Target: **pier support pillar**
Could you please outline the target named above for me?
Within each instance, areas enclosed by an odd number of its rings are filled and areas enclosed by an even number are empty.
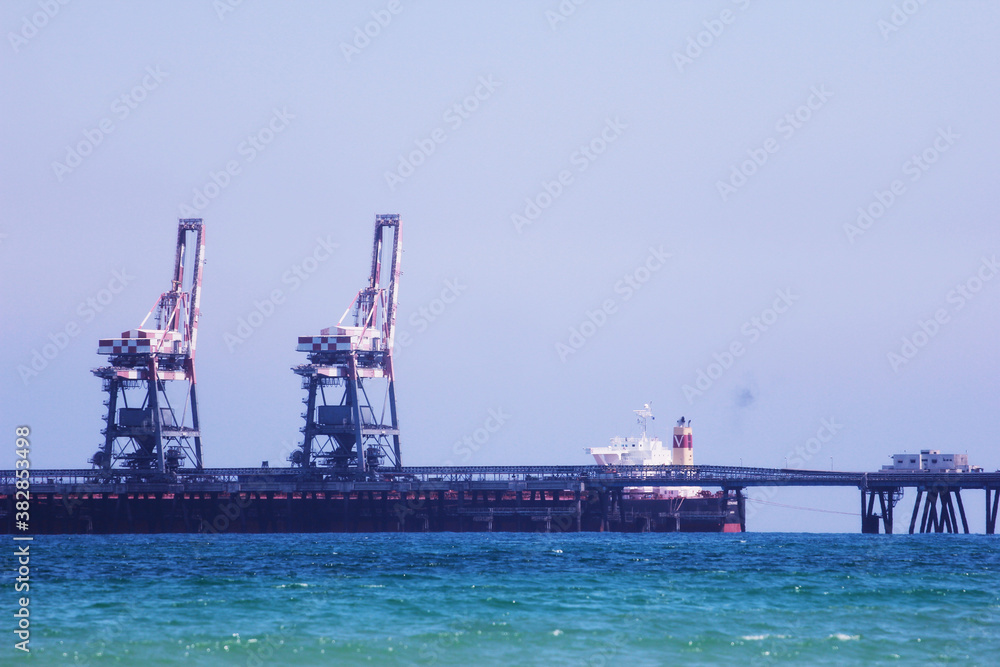
[[[739,525],[739,532],[746,533],[746,496],[744,487],[723,487],[721,501],[721,514],[722,531],[727,532],[735,532],[735,526]],[[680,532],[681,526],[679,515],[681,503],[676,506],[672,504],[671,509],[675,519],[676,531]],[[735,523],[733,519],[733,513],[732,506],[735,502]]]
[[[884,527],[884,532],[887,534],[893,534],[893,504],[889,492],[883,491],[879,491],[878,494],[879,501]]]
[[[1000,488],[995,489],[985,488],[986,508],[986,535],[992,535],[996,534],[996,528],[998,513],[998,509],[1000,509]]]
[[[603,490],[599,492],[600,506],[600,532],[610,531],[609,515],[610,503],[610,496],[608,490]]]
[[[956,503],[958,504],[959,513],[963,526],[963,531],[966,535],[970,533],[969,526],[960,493],[960,489],[955,489],[954,494]],[[952,510],[952,517],[954,521],[954,510]]]
[[[581,488],[575,491],[574,495],[575,499],[575,520],[576,532],[582,532],[582,499],[583,487],[581,484]]]
[[[947,488],[926,490],[919,528],[919,533],[959,533],[958,519],[961,518],[963,532],[967,535],[970,531],[959,488]],[[914,533],[916,525],[916,517],[920,507],[921,497],[925,492],[922,488],[918,490],[910,525],[910,534]],[[958,516],[955,510],[956,503],[958,507]]]
[[[894,527],[893,509],[895,505],[902,496],[901,489],[897,488],[867,489],[861,488],[861,502],[862,534],[880,534],[880,521],[885,534],[892,534]],[[915,518],[915,514],[911,521],[911,533]],[[878,503],[877,509],[875,503],[877,497]]]
[[[871,506],[874,496],[870,498],[866,489],[862,488],[860,491],[861,497],[861,530],[862,534],[873,534],[878,532],[878,527],[877,520],[872,515],[872,511]]]
[[[924,492],[923,489],[918,488],[910,523],[909,528],[909,534],[914,534],[916,525],[916,522],[919,511],[922,498]]]
[[[127,493],[123,493],[119,496],[124,498],[124,502],[126,515],[126,523],[129,533],[134,532],[134,522],[132,510],[132,504],[131,499]]]
[[[388,532],[389,518],[389,506],[388,491],[382,491],[379,505],[380,521],[382,532]],[[405,503],[408,499],[408,492],[400,495]],[[403,532],[401,525],[397,525],[397,532]],[[416,495],[417,500],[419,500],[419,490]],[[401,520],[398,524],[402,524]]]
[[[740,526],[740,532],[743,533],[747,532],[746,527],[746,505],[744,493],[742,488],[737,488],[735,492],[737,503],[737,508]],[[680,522],[678,517],[678,527]]]

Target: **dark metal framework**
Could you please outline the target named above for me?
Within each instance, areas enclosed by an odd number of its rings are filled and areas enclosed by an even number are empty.
[[[746,498],[742,487],[733,488],[723,487],[723,493],[727,507],[734,506],[735,514],[738,518],[741,532],[746,532]]]
[[[986,487],[985,491],[986,507],[986,534],[992,535],[995,534],[998,515],[998,510],[1000,510],[1000,485],[996,488]]]
[[[964,534],[970,532],[964,506],[959,488],[947,486],[935,486],[926,489],[921,487],[917,489],[917,496],[915,500],[909,528],[910,535],[915,532],[918,513],[921,507],[921,500],[926,492],[919,528],[919,533],[955,533],[959,533],[958,516],[960,516]],[[987,512],[986,529],[987,534],[992,534],[995,527],[995,515],[991,526],[989,512]],[[987,486],[986,491],[988,509],[990,490]],[[955,509],[956,503],[959,512],[957,517]]]
[[[163,474],[178,470],[188,458],[197,471],[203,468],[201,436],[197,405],[195,359],[205,241],[203,221],[199,219],[179,219],[174,268],[170,289],[162,294],[138,328],[123,333],[120,338],[100,340],[98,353],[108,355],[109,365],[91,371],[103,380],[103,390],[107,392],[104,443],[89,462],[107,473],[122,469]],[[194,262],[185,270],[186,253],[191,245],[194,250]]]
[[[321,331],[319,336],[299,337],[298,351],[308,352],[308,363],[293,367],[293,371],[302,377],[302,386],[306,391],[302,445],[289,458],[293,465],[306,469],[321,467],[331,469],[339,476],[369,478],[379,469],[399,469],[401,465],[399,430],[396,406],[392,356],[402,250],[400,217],[396,215],[376,215],[369,284],[359,292],[337,325]],[[353,326],[342,324],[353,307]]]
[[[879,533],[881,519],[885,534],[893,534],[893,511],[895,506],[903,497],[902,488],[895,487],[867,489],[861,486],[861,503],[862,533],[868,533],[875,534]],[[876,497],[880,506],[875,506]]]

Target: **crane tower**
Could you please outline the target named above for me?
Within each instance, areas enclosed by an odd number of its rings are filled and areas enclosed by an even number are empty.
[[[308,363],[292,368],[301,378],[306,393],[302,445],[288,457],[293,465],[311,469],[321,466],[331,468],[337,475],[368,479],[379,468],[397,469],[401,466],[392,356],[402,248],[399,215],[376,215],[370,275],[367,286],[359,291],[336,326],[321,330],[320,335],[299,337],[297,350],[308,354]],[[343,323],[353,308],[353,325]]]
[[[142,470],[163,474],[181,468],[186,458],[199,470],[203,468],[202,452],[196,393],[195,358],[205,240],[202,219],[179,219],[174,269],[169,291],[162,293],[138,328],[123,332],[119,338],[99,340],[98,354],[107,355],[109,365],[91,371],[103,380],[103,390],[108,393],[103,446],[89,461],[96,467],[109,471],[117,469]],[[193,246],[194,262],[186,270],[185,263],[187,251]]]

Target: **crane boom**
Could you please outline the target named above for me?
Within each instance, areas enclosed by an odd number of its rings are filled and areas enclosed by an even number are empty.
[[[341,475],[369,478],[388,460],[391,468],[398,469],[401,465],[392,358],[402,250],[399,214],[376,215],[370,269],[367,284],[357,294],[337,325],[320,331],[320,335],[299,337],[297,350],[308,353],[308,363],[292,367],[301,377],[307,396],[303,401],[306,405],[303,444],[289,457],[292,463],[307,469],[319,465],[331,467]],[[337,403],[327,402],[327,386],[339,386],[343,388]],[[384,402],[379,410],[374,403],[379,384],[384,385]],[[353,326],[344,324],[344,319],[353,307]]]

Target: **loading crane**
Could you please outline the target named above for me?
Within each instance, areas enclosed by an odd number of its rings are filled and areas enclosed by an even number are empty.
[[[120,337],[100,340],[98,354],[107,355],[109,365],[91,371],[103,380],[103,390],[108,393],[103,444],[90,460],[94,467],[111,472],[118,469],[164,474],[178,470],[189,458],[197,471],[203,468],[201,436],[197,406],[195,360],[205,242],[203,219],[180,219],[178,225],[174,270],[169,291],[161,294],[138,328],[123,332]],[[194,248],[194,264],[184,269],[188,247]]]
[[[307,470],[326,468],[335,476],[360,479],[372,478],[378,470],[401,468],[399,429],[397,417],[392,356],[402,249],[400,215],[376,215],[370,275],[367,286],[360,290],[335,326],[321,330],[320,336],[299,336],[297,350],[308,354],[308,363],[291,368],[302,378],[302,386],[306,393],[302,445],[289,456],[291,464]],[[353,324],[343,323],[353,309]]]

